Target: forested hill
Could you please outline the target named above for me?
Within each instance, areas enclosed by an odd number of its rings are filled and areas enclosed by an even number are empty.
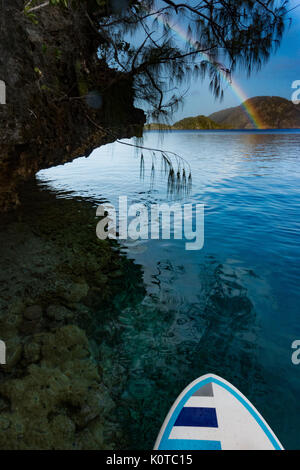
[[[268,129],[277,129],[300,128],[300,105],[296,105],[286,99],[279,97],[255,97],[248,100],[239,106],[227,109],[214,113],[207,117],[202,115],[194,117],[189,117],[176,122],[173,126],[162,125],[155,123],[146,126],[147,130],[163,129],[178,130],[200,130],[223,129],[252,129],[256,127],[245,108],[251,109],[251,114],[256,116],[257,122],[262,124],[260,127]]]
[[[248,100],[240,106],[223,110],[210,115],[209,118],[214,121],[223,128],[244,129],[250,129],[254,127],[254,125],[249,116],[245,110],[245,106],[249,109],[255,110],[254,114],[258,117],[259,122],[263,124],[263,128],[279,129],[296,128],[300,128],[300,105],[295,105],[289,100],[279,97],[266,97],[255,97]]]
[[[175,123],[172,127],[172,128],[176,130],[185,129],[189,130],[192,129],[220,129],[223,127],[222,126],[218,124],[211,119],[205,116],[201,115],[194,117],[189,117],[181,120]]]
[[[223,127],[207,117],[202,115],[197,116],[185,118],[175,123],[174,125],[170,126],[164,124],[154,123],[145,126],[146,130],[156,130],[160,129],[162,130],[166,129],[173,130],[195,130],[218,129],[222,129]]]

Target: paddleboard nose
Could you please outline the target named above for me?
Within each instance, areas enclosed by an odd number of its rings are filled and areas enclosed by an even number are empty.
[[[199,378],[190,384],[178,397],[167,416],[156,441],[154,449],[159,450],[282,450],[283,447],[267,423],[251,403],[238,389],[222,378],[212,374],[208,374]]]

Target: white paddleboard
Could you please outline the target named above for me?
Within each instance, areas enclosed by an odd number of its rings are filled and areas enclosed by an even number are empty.
[[[225,380],[217,376],[209,374],[201,377],[194,381],[180,394],[168,414],[161,429],[155,444],[154,450],[276,450],[283,450],[282,445],[264,419],[246,397],[236,388]]]

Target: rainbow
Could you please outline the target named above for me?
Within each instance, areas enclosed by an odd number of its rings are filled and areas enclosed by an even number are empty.
[[[225,71],[221,71],[221,74],[226,81],[228,82],[232,90],[238,98],[240,100],[241,104],[249,118],[251,122],[256,129],[264,129],[265,126],[251,102],[249,102],[249,98],[243,90],[235,79],[229,78]],[[188,43],[193,47],[196,48],[196,42],[189,38],[184,30],[177,24],[172,25],[164,19],[164,17],[156,13],[154,14],[160,23],[167,25],[171,29],[183,40]],[[210,60],[208,54],[202,52],[203,58],[204,56],[206,60]]]

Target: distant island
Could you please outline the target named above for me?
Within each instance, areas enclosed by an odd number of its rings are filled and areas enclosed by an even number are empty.
[[[165,124],[153,123],[145,126],[146,130],[168,129],[169,130],[184,130],[217,129],[221,129],[224,127],[208,117],[201,115],[194,117],[188,117],[181,120],[177,122],[173,125],[169,126]]]
[[[244,130],[249,129],[255,129],[256,125],[245,108],[251,111],[252,116],[255,116],[258,122],[260,123],[259,128],[266,129],[279,129],[300,128],[300,105],[296,105],[284,98],[278,97],[255,97],[249,99],[239,106],[230,108],[216,112],[207,117],[202,115],[192,117],[188,117],[179,121],[172,125],[156,123],[152,123],[145,126],[145,130],[195,130],[238,129]]]

